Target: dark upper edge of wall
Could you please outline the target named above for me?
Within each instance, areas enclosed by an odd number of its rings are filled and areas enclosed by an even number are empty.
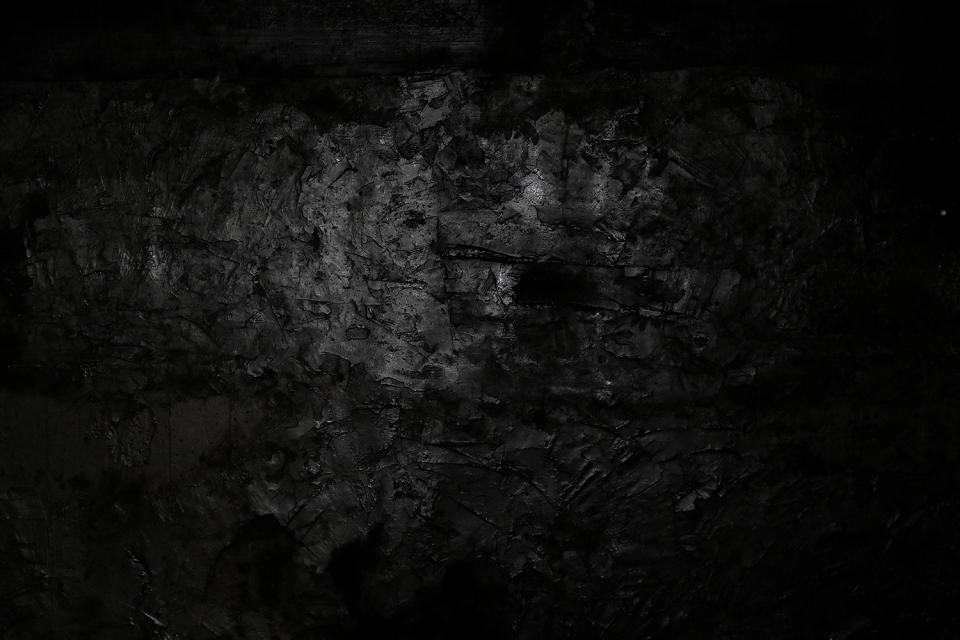
[[[563,3],[456,0],[417,0],[404,4],[360,0],[352,3],[308,3],[291,0],[189,3],[174,0],[141,4],[102,0],[89,10],[79,7],[64,13],[36,3],[9,13],[0,28],[5,53],[0,58],[0,81],[119,80],[153,77],[267,77],[279,74],[289,77],[357,76],[453,68],[526,73],[565,73],[611,67],[648,70],[708,66],[823,62],[885,64],[908,58],[927,37],[894,0],[829,3],[822,0],[654,0],[643,2],[604,0]]]

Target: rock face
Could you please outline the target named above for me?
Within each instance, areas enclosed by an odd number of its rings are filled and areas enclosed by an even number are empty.
[[[959,420],[957,208],[949,187],[957,162],[957,126],[922,99],[933,92],[915,48],[876,50],[882,35],[915,33],[842,27],[875,58],[854,63],[836,35],[819,65],[812,44],[786,64],[773,55],[786,19],[754,12],[745,33],[764,34],[754,67],[741,35],[712,33],[721,65],[705,68],[699,3],[667,13],[587,5],[544,18],[534,9],[420,2],[432,22],[399,35],[396,52],[375,36],[396,10],[371,4],[350,19],[317,7],[274,5],[309,23],[286,54],[269,46],[291,33],[249,2],[187,43],[196,49],[218,37],[217,72],[177,78],[172,69],[204,70],[205,58],[192,49],[168,62],[144,45],[126,63],[103,52],[148,27],[128,16],[90,67],[58,54],[92,47],[70,20],[41,33],[66,33],[63,46],[31,66],[4,62],[0,109],[0,628],[9,638],[601,638],[952,637],[956,635]],[[368,35],[338,59],[316,43],[321,24]],[[440,42],[443,55],[413,47],[417,35]]]

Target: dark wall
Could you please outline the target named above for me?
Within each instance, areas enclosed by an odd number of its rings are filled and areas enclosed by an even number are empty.
[[[928,8],[904,3],[819,3],[812,0],[528,3],[417,0],[403,5],[369,0],[349,3],[100,3],[63,10],[37,4],[12,8],[3,21],[0,96],[0,633],[5,638],[953,638],[956,634],[959,419],[957,142],[950,22]]]

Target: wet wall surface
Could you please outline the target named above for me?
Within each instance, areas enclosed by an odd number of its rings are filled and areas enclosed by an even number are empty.
[[[793,2],[582,3],[569,5],[421,1],[402,6],[379,3],[109,4],[59,13],[28,6],[8,15],[0,87],[0,632],[2,638],[951,638],[957,636],[959,430],[957,146],[948,22],[922,6]]]

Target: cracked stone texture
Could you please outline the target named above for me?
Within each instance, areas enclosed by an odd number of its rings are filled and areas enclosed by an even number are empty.
[[[810,65],[782,74],[732,68],[647,71],[607,68],[570,75],[453,70],[356,77],[158,79],[0,84],[0,629],[7,638],[588,638],[953,637],[958,631],[958,482],[957,229],[948,187],[956,161],[940,120],[904,125],[878,97],[892,85],[866,68],[832,70]]]

